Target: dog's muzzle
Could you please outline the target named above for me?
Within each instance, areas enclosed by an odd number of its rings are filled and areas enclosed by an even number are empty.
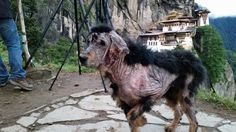
[[[80,54],[79,59],[81,63],[81,64],[85,65],[87,61],[88,58],[86,56],[82,55],[81,56]]]

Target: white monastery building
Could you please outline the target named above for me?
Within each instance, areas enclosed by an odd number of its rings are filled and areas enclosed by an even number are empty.
[[[187,50],[191,50],[193,47],[193,43],[192,38],[195,34],[197,25],[198,26],[202,26],[209,25],[209,20],[208,15],[209,11],[206,9],[199,9],[195,11],[197,15],[197,18],[193,18],[192,16],[187,16],[177,12],[173,11],[168,15],[164,21],[159,22],[159,25],[161,25],[161,29],[162,30],[152,29],[144,33],[139,35],[139,39],[150,49],[154,51],[172,50],[179,46]]]

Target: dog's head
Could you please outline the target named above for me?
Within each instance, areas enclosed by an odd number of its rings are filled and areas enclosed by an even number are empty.
[[[116,60],[120,58],[121,56],[129,53],[129,50],[126,43],[125,42],[118,34],[109,27],[103,25],[103,26],[92,27],[91,32],[88,38],[88,46],[80,55],[80,60],[83,65],[91,67],[99,68],[100,66],[104,66],[108,65],[112,63]]]

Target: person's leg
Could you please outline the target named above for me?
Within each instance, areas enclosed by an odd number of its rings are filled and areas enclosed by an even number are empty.
[[[16,25],[13,19],[4,19],[6,20],[1,20],[4,26],[3,28],[5,28],[0,32],[2,33],[2,37],[7,47],[9,59],[10,69],[11,67],[11,72],[10,79],[24,79],[26,74],[23,68],[22,67],[22,52],[20,44],[20,41],[17,30]]]
[[[3,20],[0,20],[3,22],[4,28],[2,32],[2,36],[5,43],[7,47],[9,59],[10,69],[11,67],[10,74],[9,82],[14,85],[20,86],[22,88],[28,87],[32,87],[32,85],[28,85],[26,81],[25,82],[26,73],[22,66],[22,53],[19,36],[17,30],[16,25],[13,19],[7,19]],[[26,90],[28,90],[27,88]]]
[[[7,70],[2,60],[1,55],[0,56],[0,87],[3,86],[5,86],[7,81],[9,77],[8,71]],[[0,21],[0,35],[2,38],[3,34],[2,34],[5,28],[3,27],[5,26],[1,20]]]
[[[8,80],[9,75],[8,74],[7,70],[4,64],[3,63],[2,58],[1,60],[1,55],[0,58],[0,87],[2,87],[6,85]]]

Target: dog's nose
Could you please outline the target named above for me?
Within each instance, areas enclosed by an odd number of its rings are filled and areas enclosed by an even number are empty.
[[[79,58],[81,63],[84,64],[86,63],[84,62],[86,62],[88,58],[86,56],[80,55]]]

